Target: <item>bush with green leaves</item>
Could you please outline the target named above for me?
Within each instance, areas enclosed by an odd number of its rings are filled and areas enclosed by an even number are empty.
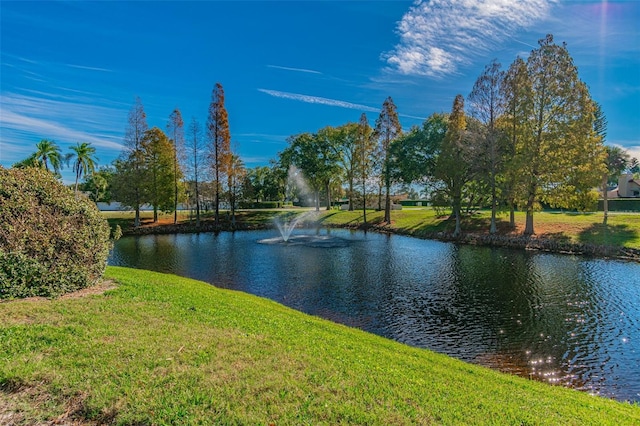
[[[52,297],[90,286],[100,280],[105,269],[110,248],[110,229],[93,202],[80,193],[77,198],[73,191],[63,185],[48,171],[40,168],[8,169],[0,168],[0,299],[37,296]]]

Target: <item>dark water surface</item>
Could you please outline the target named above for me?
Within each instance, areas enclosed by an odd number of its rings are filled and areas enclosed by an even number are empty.
[[[463,360],[508,372],[621,400],[640,401],[640,264],[483,247],[464,246],[405,237],[337,230],[322,231],[315,245],[313,234],[285,244],[273,239],[279,235],[274,230],[212,234],[158,235],[123,238],[117,242],[110,259],[110,264],[172,273],[205,281],[220,287],[238,290],[269,298],[301,311],[381,335],[414,346],[431,349]],[[304,234],[303,230],[295,230],[294,236]]]

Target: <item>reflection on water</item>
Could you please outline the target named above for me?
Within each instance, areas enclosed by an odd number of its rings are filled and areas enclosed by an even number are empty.
[[[621,400],[640,401],[640,264],[451,244],[396,236],[333,230],[313,237],[319,241],[340,241],[326,246],[301,243],[305,238],[298,235],[299,244],[268,244],[277,236],[276,231],[264,231],[210,234],[164,235],[122,238],[117,243],[110,259],[111,264],[168,272],[203,280],[219,286],[243,291],[272,299],[296,309],[385,336],[410,345],[431,349],[464,360],[530,378],[572,387]]]

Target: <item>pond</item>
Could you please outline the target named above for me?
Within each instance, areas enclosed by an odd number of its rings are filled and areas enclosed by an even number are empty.
[[[126,237],[117,242],[110,257],[110,264],[172,273],[205,281],[220,287],[238,290],[269,298],[295,309],[358,328],[417,347],[426,348],[464,360],[521,376],[570,387],[619,400],[640,401],[640,264],[544,253],[460,245],[400,236],[339,230],[306,231],[312,238],[301,237],[306,232],[298,229],[288,244],[276,242],[277,230]]]

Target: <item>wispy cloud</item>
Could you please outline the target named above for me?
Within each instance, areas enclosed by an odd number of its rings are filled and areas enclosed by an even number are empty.
[[[66,66],[73,68],[87,70],[93,71],[108,72],[113,72],[113,70],[108,69],[104,68],[87,66],[82,65],[70,64],[66,64]]]
[[[267,65],[267,67],[277,69],[299,72],[317,74],[322,74],[321,72],[314,70],[299,68],[288,67],[275,65]]]
[[[383,53],[382,57],[392,69],[407,75],[420,75],[437,78],[456,73],[460,66],[471,62],[474,57],[490,50],[497,44],[510,37],[516,30],[530,27],[537,22],[547,17],[552,6],[557,0],[468,0],[462,1],[446,0],[418,1],[405,14],[398,24],[397,31],[401,40],[392,52]]]
[[[275,97],[293,100],[301,101],[306,103],[319,104],[344,108],[370,112],[377,112],[379,109],[359,104],[338,100],[315,96],[286,92],[264,89],[257,89],[259,91]]]
[[[264,89],[259,89],[257,90],[275,97],[299,101],[307,103],[326,105],[362,111],[378,113],[381,108],[377,108],[360,104],[357,104],[344,101],[321,97],[301,94]],[[401,117],[423,120],[426,118],[424,117],[414,116],[405,114],[397,114]]]
[[[0,95],[0,104],[2,108],[0,119],[4,156],[9,152],[19,152],[24,144],[25,135],[32,135],[34,144],[41,138],[50,138],[56,140],[63,149],[66,145],[78,142],[91,142],[95,147],[111,150],[121,150],[120,135],[113,132],[114,128],[118,129],[123,128],[126,112],[115,110],[111,108],[80,102],[64,101],[44,98],[44,93],[34,96],[10,93]],[[2,158],[3,161],[14,160],[10,158]]]

